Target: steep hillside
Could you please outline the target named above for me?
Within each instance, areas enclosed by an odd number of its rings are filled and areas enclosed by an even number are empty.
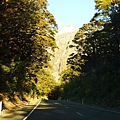
[[[52,69],[52,74],[55,76],[56,80],[59,78],[59,73],[65,69],[66,67],[67,57],[68,59],[69,54],[73,52],[74,50],[70,48],[69,47],[69,46],[72,42],[72,38],[73,40],[74,36],[78,30],[78,28],[73,25],[69,24],[70,25],[67,25],[63,27],[58,30],[58,34],[56,36],[56,41],[59,48],[60,49],[56,49],[55,52],[55,56],[56,57],[52,58],[52,62],[51,60],[53,68]]]

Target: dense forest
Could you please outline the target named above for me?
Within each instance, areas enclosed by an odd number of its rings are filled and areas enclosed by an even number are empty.
[[[89,23],[84,24],[75,35],[71,45],[68,47],[76,49],[74,53],[70,54],[67,60],[67,69],[61,72],[60,75],[59,81],[61,84],[56,83],[55,80],[50,71],[51,67],[52,67],[50,63],[52,57],[54,57],[54,51],[57,47],[55,37],[58,28],[57,23],[53,15],[49,12],[47,8],[48,4],[48,0],[1,0],[0,3],[0,100],[5,98],[2,96],[7,96],[12,99],[16,94],[23,101],[26,97],[32,97],[47,96],[53,99],[61,99],[74,101],[87,104],[98,105],[103,107],[107,107],[116,108],[120,109],[120,4],[119,0],[95,0],[95,7],[97,11],[91,19]]]
[[[116,108],[120,109],[120,2],[118,1],[109,2],[109,0],[95,0],[96,4],[96,7],[95,5],[97,11],[89,23],[83,25],[76,34],[73,40],[72,39],[73,44],[68,47],[70,47],[75,48],[76,52],[70,55],[67,61],[67,69],[62,72],[60,80],[62,81],[62,86],[63,92],[62,90],[61,98],[64,99],[78,102],[87,104],[98,105],[103,107],[107,107]]]
[[[16,95],[22,100],[27,96],[32,97],[36,97],[41,95],[45,95],[49,93],[51,89],[53,89],[56,83],[55,83],[54,79],[49,70],[51,66],[50,67],[50,63],[51,57],[54,55],[50,52],[52,51],[56,48],[57,48],[54,36],[57,32],[57,25],[53,15],[47,10],[47,6],[48,4],[46,0],[1,0],[0,3],[0,94],[0,99],[3,99],[2,95],[6,96],[13,97]]]

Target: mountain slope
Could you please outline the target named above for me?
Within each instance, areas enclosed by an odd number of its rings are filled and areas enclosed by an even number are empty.
[[[72,42],[72,40],[74,37],[74,36],[78,30],[78,28],[73,25],[69,24],[70,25],[67,25],[63,27],[58,30],[58,34],[56,36],[56,42],[59,48],[60,49],[56,49],[55,52],[55,56],[56,57],[52,58],[52,62],[51,60],[53,68],[52,69],[52,73],[55,77],[57,81],[59,77],[59,73],[64,70],[65,70],[68,56],[74,51],[73,49],[69,48],[69,46]]]

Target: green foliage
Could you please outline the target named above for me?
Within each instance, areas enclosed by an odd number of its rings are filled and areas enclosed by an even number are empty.
[[[11,95],[15,93],[20,95],[21,97],[24,94],[36,95],[39,94],[40,89],[36,81],[37,77],[36,74],[41,70],[47,68],[49,68],[49,64],[51,53],[51,49],[52,51],[57,47],[56,44],[55,39],[54,37],[57,31],[57,25],[53,15],[47,10],[47,1],[45,0],[35,0],[37,1],[31,0],[24,0],[20,1],[16,0],[5,0],[0,2],[0,56],[0,92],[3,92],[8,93]],[[49,74],[46,74],[40,78],[44,77],[43,78],[49,81],[49,78],[51,82],[54,79],[49,77]],[[46,93],[49,92],[46,89]]]
[[[50,73],[49,71],[41,69],[41,70],[38,71],[36,75],[37,77],[36,84],[37,82],[37,87],[41,96],[48,96],[49,93],[54,89],[57,84],[55,80],[54,79],[54,78]]]
[[[119,22],[120,16],[120,4],[118,3],[110,4],[109,1],[96,0],[96,6],[98,9],[98,11],[93,17],[88,24],[84,24],[79,30],[76,34],[73,40],[74,45],[70,47],[75,47],[76,51],[76,53],[71,54],[69,58],[68,59],[68,69],[65,71],[69,71],[69,72],[63,72],[61,80],[64,81],[68,79],[68,83],[67,81],[66,84],[63,84],[63,94],[62,98],[64,99],[68,99],[76,101],[76,100],[83,103],[83,102],[89,104],[96,104],[101,105],[105,107],[119,108],[119,103],[120,101],[118,100],[120,95],[118,92],[120,90],[119,85],[120,87],[120,80],[119,82],[120,76],[119,77],[120,71],[119,70],[120,64],[120,26]],[[79,73],[78,77],[71,76],[71,71],[68,70],[70,69],[73,71],[75,71]]]
[[[96,4],[96,6],[95,4],[96,9],[101,10],[105,9],[109,9],[110,5],[119,4],[120,2],[119,0],[94,0]]]
[[[50,91],[52,92],[49,92],[48,97],[48,99],[52,99],[57,100],[61,98],[61,96],[62,90],[60,85],[58,85],[54,87],[55,88]]]

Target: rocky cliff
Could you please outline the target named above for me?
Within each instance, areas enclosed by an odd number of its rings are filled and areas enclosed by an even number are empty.
[[[52,71],[52,73],[55,77],[57,81],[59,77],[59,73],[63,71],[66,67],[67,59],[70,54],[74,51],[73,49],[69,48],[69,46],[72,42],[72,40],[74,37],[74,36],[78,30],[78,28],[73,25],[69,24],[70,25],[67,25],[59,29],[57,34],[56,35],[56,42],[58,46],[58,49],[55,50],[55,57],[53,57],[51,63],[52,61],[52,68],[53,66]]]

